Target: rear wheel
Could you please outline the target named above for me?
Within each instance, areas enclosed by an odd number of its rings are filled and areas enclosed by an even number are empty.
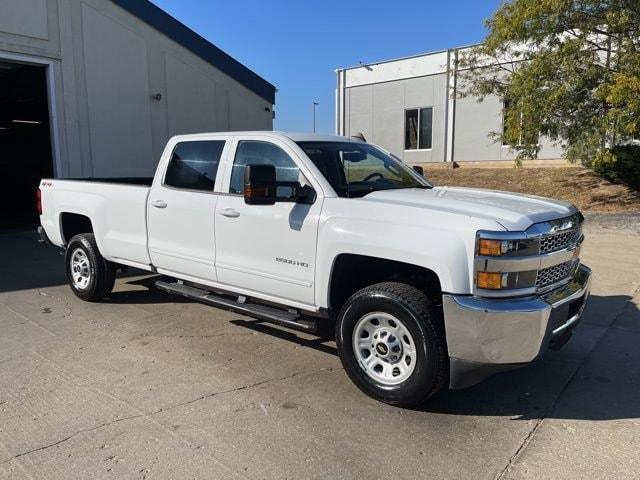
[[[85,233],[74,236],[67,246],[65,260],[67,277],[72,290],[76,296],[86,301],[97,301],[108,295],[113,289],[115,278],[116,268],[114,264],[104,259],[99,251],[93,234]]]
[[[355,293],[345,304],[341,310],[336,327],[336,340],[342,363],[351,380],[365,393],[378,400],[394,405],[410,407],[419,405],[445,387],[448,377],[448,358],[440,311],[432,306],[424,292],[403,283],[385,282],[365,288]]]

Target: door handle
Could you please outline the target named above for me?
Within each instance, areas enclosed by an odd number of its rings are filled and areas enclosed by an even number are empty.
[[[167,203],[163,200],[155,200],[151,203],[153,207],[160,208],[165,208],[167,207]]]
[[[240,216],[240,212],[234,209],[230,208],[226,208],[219,211],[220,215],[231,218],[236,218]]]

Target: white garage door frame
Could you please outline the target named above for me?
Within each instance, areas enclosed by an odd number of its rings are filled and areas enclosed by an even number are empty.
[[[57,110],[54,66],[58,61],[50,58],[4,52],[0,52],[0,62],[2,60],[14,63],[18,63],[45,67],[47,90],[49,117],[50,137],[54,177],[61,177],[63,174],[60,152],[58,119]]]

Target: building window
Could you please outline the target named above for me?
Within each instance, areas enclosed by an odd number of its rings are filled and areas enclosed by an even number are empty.
[[[218,166],[225,143],[224,141],[193,141],[178,143],[175,147],[167,169],[163,185],[183,189],[205,191],[212,191],[214,187]]]
[[[423,108],[409,109],[405,111],[405,150],[432,149],[432,124],[433,110],[431,106]]]

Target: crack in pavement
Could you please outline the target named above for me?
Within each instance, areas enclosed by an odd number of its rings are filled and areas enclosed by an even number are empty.
[[[558,402],[574,379],[590,357],[591,353],[596,350],[608,331],[613,328],[618,319],[626,313],[627,304],[631,302],[640,291],[640,285],[632,294],[630,299],[625,302],[606,327],[602,328],[600,335],[597,338],[592,347],[577,364],[576,368],[569,377],[556,397],[549,405],[524,438],[516,450],[510,457],[505,466],[494,478],[494,480],[503,480],[515,464],[519,457],[526,449],[545,420],[554,409]]]
[[[242,391],[261,386],[266,384],[279,382],[307,374],[311,375],[316,373],[337,371],[343,369],[338,367],[331,367],[308,371],[301,371],[285,376],[261,381],[221,391],[209,393],[190,400],[178,403],[149,412],[137,414],[115,419],[95,426],[79,430],[63,438],[51,443],[19,453],[10,458],[0,462],[0,466],[33,453],[51,448],[64,443],[75,437],[84,433],[88,433],[121,422],[141,418],[146,418],[184,406],[193,404],[200,401],[222,395]]]
[[[537,431],[544,421],[545,417],[542,417],[536,421],[533,427],[525,437],[519,446],[513,454],[512,454],[504,468],[503,468],[495,478],[497,480],[503,479],[505,475],[509,472],[515,463],[521,452],[525,450],[537,432]],[[548,411],[544,414],[548,413]]]

